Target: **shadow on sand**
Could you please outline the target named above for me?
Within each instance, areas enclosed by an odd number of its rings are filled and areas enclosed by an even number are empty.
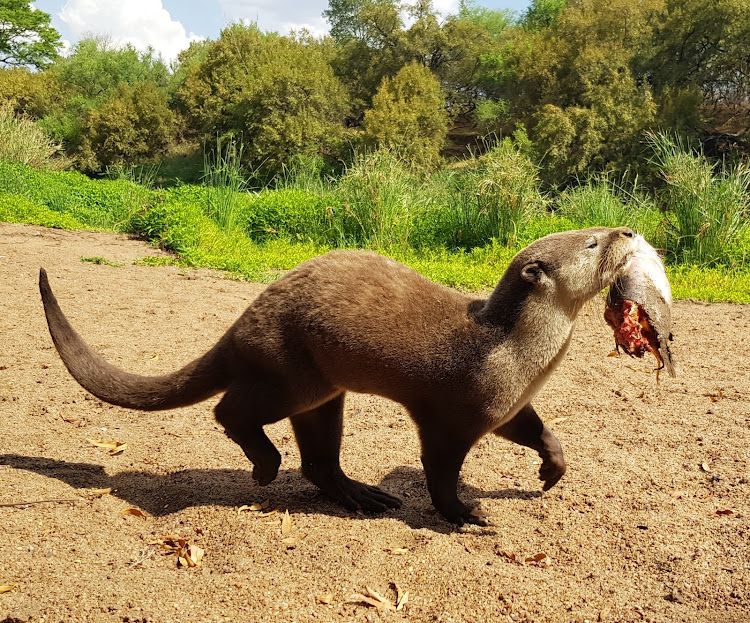
[[[272,499],[275,505],[288,508],[290,512],[310,512],[312,506],[316,511],[326,515],[364,519],[369,515],[350,512],[324,496],[296,470],[280,470],[277,480],[262,489],[253,480],[249,469],[189,469],[163,474],[134,470],[108,474],[100,464],[70,462],[42,457],[1,454],[0,464],[59,480],[80,491],[84,497],[88,489],[112,488],[111,494],[155,516],[165,516],[189,507],[200,506],[217,506],[236,507],[266,498]],[[410,467],[399,467],[387,474],[378,485],[385,490],[402,498],[404,502],[401,508],[389,511],[388,515],[399,519],[414,529],[424,528],[443,533],[454,532],[457,527],[445,521],[433,508],[426,490],[423,471]],[[485,492],[459,481],[459,496],[466,501],[474,499],[531,499],[540,497],[541,492],[518,489],[504,489]],[[495,534],[491,526],[481,529]]]

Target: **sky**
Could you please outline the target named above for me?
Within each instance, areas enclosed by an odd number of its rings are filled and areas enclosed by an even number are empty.
[[[318,36],[327,32],[327,24],[321,14],[329,6],[326,0],[33,0],[33,6],[51,15],[52,26],[57,29],[66,45],[73,45],[84,36],[93,34],[107,35],[114,44],[129,43],[141,51],[151,45],[167,62],[175,59],[179,51],[188,47],[191,41],[218,38],[221,29],[229,23],[240,20],[256,22],[261,30],[285,34],[294,29],[306,28]],[[527,8],[530,0],[478,0],[475,4],[494,9],[509,9],[522,12]],[[444,15],[457,11],[459,0],[433,0],[434,8]]]

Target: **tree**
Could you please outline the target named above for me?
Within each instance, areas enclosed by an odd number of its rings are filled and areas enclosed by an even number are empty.
[[[58,32],[50,26],[50,15],[32,8],[30,0],[0,0],[0,62],[5,66],[29,66],[39,69],[46,67],[56,58],[61,45]]]
[[[167,87],[169,80],[169,69],[153,49],[140,52],[131,45],[117,46],[105,37],[91,37],[79,41],[68,56],[59,60],[50,70],[58,82],[67,85],[74,95],[82,97],[92,106],[97,106],[110,97],[123,83],[133,86],[141,82],[150,81],[161,87]]]
[[[651,45],[652,17],[664,0],[580,0],[566,3],[548,25],[537,28],[524,27],[511,29],[502,35],[494,52],[484,58],[484,72],[481,83],[492,101],[507,101],[507,107],[497,107],[507,123],[500,130],[508,134],[519,121],[527,127],[535,149],[544,159],[543,174],[548,182],[563,184],[587,172],[615,166],[624,167],[636,158],[642,132],[656,122],[656,104],[648,81],[635,69],[637,53]],[[531,8],[542,6],[538,1]]]
[[[373,100],[373,107],[365,113],[364,126],[367,139],[375,146],[395,150],[410,160],[415,167],[435,167],[440,161],[440,151],[445,144],[448,116],[445,110],[445,98],[440,85],[429,69],[416,63],[412,63],[402,68],[394,78],[385,77]]]
[[[521,22],[523,26],[529,29],[538,31],[552,26],[556,21],[561,10],[565,7],[567,0],[532,0]]]
[[[503,9],[499,10],[494,10],[478,5],[472,0],[460,0],[458,16],[460,20],[467,21],[482,27],[488,32],[491,37],[496,38],[512,24],[514,19],[514,14],[512,11]]]
[[[207,138],[229,134],[240,135],[245,144],[245,155],[255,167],[263,165],[268,173],[274,172],[294,154],[323,151],[339,138],[343,129],[342,121],[348,109],[348,101],[346,93],[327,61],[328,52],[323,45],[308,37],[286,37],[273,33],[263,33],[254,26],[232,24],[224,30],[217,41],[211,43],[201,61],[190,68],[178,93],[192,125]]]

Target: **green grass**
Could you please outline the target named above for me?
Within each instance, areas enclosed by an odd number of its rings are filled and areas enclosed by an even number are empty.
[[[120,267],[124,264],[119,263],[115,263],[108,260],[102,257],[82,257],[80,258],[82,262],[95,263],[93,264],[105,265],[113,267]]]
[[[422,178],[411,173],[389,153],[362,155],[338,178],[330,178],[317,160],[298,160],[270,187],[249,193],[237,160],[226,150],[213,164],[207,161],[206,185],[179,185],[165,189],[151,189],[158,172],[139,170],[114,172],[119,179],[92,180],[78,173],[42,171],[17,163],[0,162],[0,220],[63,228],[123,231],[139,235],[154,245],[178,254],[176,258],[142,258],[137,264],[206,267],[227,271],[237,278],[268,282],[305,260],[333,248],[367,248],[395,257],[436,281],[465,290],[482,290],[494,287],[514,253],[544,234],[589,226],[627,224],[641,232],[656,246],[666,248],[670,277],[675,297],[750,303],[750,267],[745,259],[750,249],[748,197],[750,175],[742,168],[712,170],[700,155],[670,146],[662,155],[665,186],[655,195],[624,181],[616,183],[607,177],[585,180],[554,198],[541,193],[534,165],[508,142],[493,148],[484,156]],[[81,258],[85,261],[109,263],[102,258]]]

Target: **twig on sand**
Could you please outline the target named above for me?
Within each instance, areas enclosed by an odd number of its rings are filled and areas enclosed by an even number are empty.
[[[45,499],[33,501],[18,502],[10,503],[0,503],[0,507],[18,507],[29,506],[46,503],[70,503],[74,502],[85,501],[84,498],[64,498],[60,499]]]

